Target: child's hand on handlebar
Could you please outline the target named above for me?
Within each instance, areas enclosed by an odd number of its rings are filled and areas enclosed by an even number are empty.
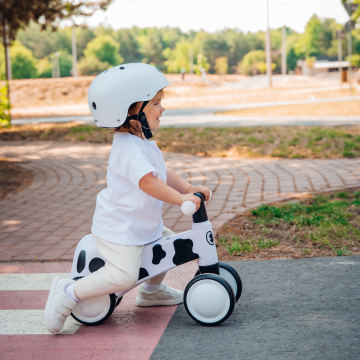
[[[198,210],[201,204],[201,202],[200,198],[194,195],[190,194],[182,194],[180,199],[179,206],[180,206],[186,201],[190,201],[194,203],[196,207],[196,211]]]
[[[201,193],[205,196],[205,200],[208,201],[210,199],[211,193],[209,188],[205,186],[193,186],[189,188],[188,193],[189,194],[198,193],[196,192]]]

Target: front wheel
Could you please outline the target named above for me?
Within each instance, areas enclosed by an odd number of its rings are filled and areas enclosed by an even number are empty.
[[[236,301],[236,302],[240,299],[242,292],[242,282],[240,277],[236,270],[230,265],[224,262],[219,262],[219,275],[223,278],[229,283],[233,290],[235,295]],[[200,271],[198,270],[195,275],[196,276],[200,275]]]
[[[184,294],[184,305],[187,312],[192,319],[201,324],[211,326],[218,325],[228,319],[234,310],[235,304],[235,296],[231,287],[227,281],[218,275],[212,274],[201,274],[190,281],[186,287]]]

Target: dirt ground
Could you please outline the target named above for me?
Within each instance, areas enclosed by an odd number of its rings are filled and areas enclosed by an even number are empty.
[[[233,219],[227,222],[222,228],[217,231],[215,238],[219,260],[224,261],[253,260],[286,259],[312,258],[315,257],[332,257],[337,256],[337,252],[328,246],[321,249],[317,248],[311,241],[300,242],[295,240],[295,235],[296,227],[285,222],[274,224],[270,234],[266,233],[269,236],[280,243],[278,246],[270,247],[257,251],[253,251],[243,254],[229,253],[227,247],[230,243],[229,239],[233,236],[245,239],[255,239],[264,237],[263,229],[256,221],[256,217],[249,211],[238,215]],[[347,248],[345,255],[360,255],[360,243],[353,240]],[[293,203],[301,203],[308,206],[313,200],[313,195],[302,199],[294,199]],[[360,213],[360,209],[354,205],[351,205],[349,210],[357,220]],[[360,188],[348,189],[347,192],[352,193],[358,192]],[[324,195],[329,196],[340,192],[333,192],[323,193]],[[285,203],[278,202],[269,205],[280,206]],[[225,243],[223,239],[227,239]]]
[[[304,99],[341,97],[350,95],[347,89],[334,89],[331,83],[327,85],[319,80],[311,78],[296,76],[283,82],[277,82],[273,89],[250,87],[252,88],[241,88],[237,85],[248,78],[241,75],[227,75],[221,82],[218,75],[209,75],[206,81],[202,82],[199,76],[187,77],[183,83],[178,74],[166,75],[171,83],[165,90],[165,97],[162,103],[166,109],[199,107],[210,106],[216,104],[247,103]],[[87,103],[87,97],[88,89],[94,77],[84,77],[70,78],[55,79],[38,79],[14,80],[10,82],[10,94],[12,106],[12,119],[54,116],[90,115]],[[359,93],[354,89],[354,95]]]
[[[270,107],[266,107],[253,109],[244,109],[230,111],[219,113],[223,115],[242,116],[267,117],[280,117],[303,116],[360,116],[360,100],[353,100],[355,101],[340,102],[307,104]]]
[[[10,198],[12,194],[13,195],[18,193],[22,191],[27,187],[31,185],[33,181],[33,177],[31,173],[22,167],[21,166],[21,162],[15,162],[10,159],[0,158],[0,201]]]

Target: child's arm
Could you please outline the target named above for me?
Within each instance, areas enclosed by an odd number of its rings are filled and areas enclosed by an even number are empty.
[[[181,206],[184,201],[192,201],[196,206],[196,210],[198,210],[201,203],[200,198],[194,195],[190,194],[181,194],[176,190],[166,184],[160,179],[156,177],[151,173],[149,173],[142,177],[139,182],[139,188],[147,194],[159,200],[172,204]]]
[[[193,186],[189,183],[183,179],[175,172],[171,169],[167,167],[167,184],[172,188],[178,191],[183,194],[192,194],[198,192],[199,192],[205,195],[206,202],[207,201],[208,201],[210,197],[210,189],[204,186]]]

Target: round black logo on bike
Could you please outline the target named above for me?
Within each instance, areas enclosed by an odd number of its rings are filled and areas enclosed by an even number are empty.
[[[214,237],[212,231],[208,231],[206,235],[206,239],[207,241],[210,245],[214,245]]]

